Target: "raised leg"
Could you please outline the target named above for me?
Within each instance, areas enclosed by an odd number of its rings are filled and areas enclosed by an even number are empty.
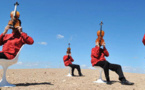
[[[0,87],[12,87],[17,86],[12,84],[11,84],[7,82],[6,75],[6,73],[8,66],[2,66],[3,68],[3,76],[1,81],[0,82]]]

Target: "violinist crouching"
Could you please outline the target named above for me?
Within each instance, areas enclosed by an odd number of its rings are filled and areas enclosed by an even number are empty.
[[[99,66],[103,68],[104,69],[104,73],[106,78],[107,84],[112,84],[112,82],[110,82],[109,71],[109,69],[116,72],[119,76],[119,80],[120,80],[122,85],[132,85],[135,83],[132,83],[126,80],[126,79],[123,73],[121,66],[116,64],[113,64],[109,62],[105,59],[105,55],[107,58],[109,56],[109,52],[107,50],[105,46],[105,43],[101,44],[103,45],[103,49],[101,48],[98,42],[96,42],[96,45],[93,49],[92,47],[91,56],[91,60],[92,66]]]
[[[79,76],[83,76],[81,72],[80,66],[76,64],[72,64],[72,63],[74,60],[71,55],[71,53],[72,52],[68,51],[65,53],[68,54],[63,57],[64,65],[67,66],[71,67],[72,68],[71,71],[72,69],[71,73],[72,71],[72,76],[76,76],[74,74],[75,67],[78,71]]]
[[[0,58],[7,59],[13,59],[17,54],[23,44],[33,44],[33,42],[34,42],[32,38],[22,31],[22,27],[20,26],[15,27],[17,28],[11,28],[10,24],[9,26],[8,24],[5,28],[4,32],[0,35],[0,46],[4,45],[3,46],[2,51],[0,51]],[[12,29],[12,33],[10,34],[5,34],[11,29]]]

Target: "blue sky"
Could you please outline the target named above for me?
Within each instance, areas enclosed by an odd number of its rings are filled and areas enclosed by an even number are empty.
[[[36,1],[29,0],[3,0],[0,4],[0,12],[1,10],[0,19],[0,33],[2,33],[5,27],[10,19],[10,13],[14,8],[13,4],[17,1],[19,2],[18,10],[20,13],[20,19],[22,23],[23,31],[25,32],[34,39],[34,44],[30,46],[31,45],[25,45],[22,50],[20,55],[18,64],[11,67],[14,68],[63,68],[64,66],[62,57],[66,54],[66,50],[70,41],[71,45],[72,51],[72,56],[75,60],[74,64],[78,64],[85,68],[91,68],[91,50],[95,45],[95,41],[97,37],[96,33],[100,28],[99,23],[103,20],[103,29],[105,33],[104,39],[106,43],[106,47],[111,55],[106,58],[109,62],[119,64],[126,68],[127,67],[132,70],[132,69],[143,70],[144,73],[145,65],[145,48],[142,43],[142,39],[145,32],[145,11],[144,0],[34,0]],[[8,33],[12,33],[10,29]]]

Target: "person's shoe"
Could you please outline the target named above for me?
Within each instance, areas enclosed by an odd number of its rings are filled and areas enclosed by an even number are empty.
[[[107,81],[106,84],[111,85],[113,83],[111,81]]]
[[[73,74],[72,74],[72,76],[77,76]]]
[[[133,85],[135,84],[126,80],[120,82],[122,83],[120,84],[125,85]]]
[[[83,74],[79,74],[79,76],[85,76]]]

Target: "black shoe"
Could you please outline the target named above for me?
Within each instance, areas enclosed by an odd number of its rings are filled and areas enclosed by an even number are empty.
[[[85,76],[83,74],[79,74],[79,76]]]
[[[72,76],[77,76],[73,74],[72,74]]]
[[[113,83],[111,81],[107,81],[106,84],[111,85]]]
[[[122,83],[120,84],[125,85],[133,85],[135,84],[126,80],[120,82]]]

